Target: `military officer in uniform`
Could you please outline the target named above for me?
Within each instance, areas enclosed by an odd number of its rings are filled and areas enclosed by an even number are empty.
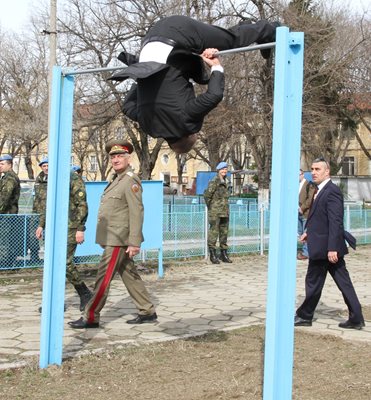
[[[13,215],[18,213],[18,203],[20,195],[20,181],[17,175],[13,170],[13,157],[7,154],[0,157],[0,171],[1,175],[0,184],[0,214],[14,214],[1,217],[1,245],[5,247],[2,254],[5,256],[1,262],[2,266],[13,267],[16,261],[17,254],[22,252],[21,245],[17,239],[21,237],[20,234],[22,232],[17,232],[17,217]]]
[[[67,246],[66,275],[67,279],[74,287],[80,298],[80,311],[84,310],[85,306],[92,297],[92,293],[81,278],[80,274],[74,262],[74,255],[78,244],[82,244],[84,241],[85,224],[88,216],[88,208],[86,198],[86,193],[84,181],[79,175],[71,171],[70,176],[69,210],[68,233]],[[40,214],[39,225],[36,231],[36,237],[40,240],[43,236],[43,232],[45,228],[46,212],[47,187],[48,167],[48,160],[46,159],[40,162],[42,170],[36,181],[35,188],[35,194],[34,211]]]
[[[228,248],[227,241],[229,225],[229,205],[228,201],[229,195],[227,174],[228,170],[228,164],[225,162],[221,162],[216,166],[217,174],[209,183],[207,188],[204,193],[204,197],[208,210],[208,220],[209,224],[208,241],[208,246],[210,254],[210,259],[212,263],[217,264],[221,263],[216,253],[216,243],[219,236],[220,252],[220,258],[223,262],[232,263],[232,262],[228,256]]]
[[[142,230],[144,213],[142,199],[142,188],[140,180],[134,173],[130,165],[130,155],[133,151],[133,146],[128,142],[117,140],[107,143],[106,150],[109,154],[112,166],[115,174],[102,195],[98,216],[96,242],[102,246],[104,250],[98,269],[93,296],[87,305],[81,318],[75,321],[68,322],[70,326],[75,329],[94,328],[99,327],[100,319],[100,313],[105,304],[109,291],[110,283],[117,271],[121,278],[138,310],[138,315],[133,319],[126,321],[130,324],[138,324],[155,322],[157,318],[154,306],[133,261],[133,257],[139,253],[141,244],[143,240]]]

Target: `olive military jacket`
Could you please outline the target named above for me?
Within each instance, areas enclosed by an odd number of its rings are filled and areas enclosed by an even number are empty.
[[[42,170],[36,178],[34,186],[34,194],[33,207],[32,212],[39,215],[39,226],[45,228],[46,209],[47,191],[47,176]]]
[[[12,169],[2,175],[0,181],[0,214],[18,214],[18,203],[20,195],[20,181],[17,175]]]
[[[139,247],[144,240],[142,232],[144,214],[144,210],[142,200],[142,188],[140,180],[129,165],[124,171],[119,174],[115,174],[112,180],[105,189],[102,196],[98,213],[98,218],[96,234],[96,242],[102,246],[116,246],[125,247],[129,245]]]
[[[85,231],[85,226],[88,215],[88,208],[86,194],[85,184],[82,178],[72,171],[70,175],[69,210],[69,214],[68,229],[75,229],[79,231]],[[46,176],[42,170],[36,179],[34,188],[35,192],[35,195],[33,207],[33,212],[39,214],[39,225],[45,230],[47,193],[47,174]]]
[[[71,172],[70,177],[69,209],[69,214],[68,229],[75,229],[79,231],[85,231],[86,229],[85,225],[88,215],[88,209],[85,184],[83,180],[80,176],[73,172]]]
[[[210,180],[207,188],[204,192],[204,196],[205,202],[208,208],[208,212],[209,218],[218,217],[229,217],[229,205],[228,200],[229,196],[228,183],[228,179],[221,179],[218,174],[214,178]]]

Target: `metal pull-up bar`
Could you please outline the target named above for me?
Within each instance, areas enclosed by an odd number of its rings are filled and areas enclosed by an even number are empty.
[[[117,67],[106,67],[90,69],[80,70],[75,71],[69,68],[62,69],[62,76],[70,76],[88,74],[92,73],[107,72],[125,69],[125,66],[119,66]],[[257,50],[261,50],[275,47],[276,43],[274,41],[269,43],[262,44],[256,45],[252,45],[244,47],[237,48],[219,51],[216,54],[217,56],[222,55],[226,55],[234,53],[254,51]],[[193,53],[192,54],[198,55],[200,54]]]
[[[269,43],[262,44],[256,45],[252,45],[244,47],[237,48],[219,51],[215,54],[218,55],[224,55],[241,52],[246,52],[258,50],[261,50],[275,47],[276,43],[275,42],[271,42]]]

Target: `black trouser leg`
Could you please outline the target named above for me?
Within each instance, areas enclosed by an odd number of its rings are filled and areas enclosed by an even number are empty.
[[[323,287],[325,283],[327,272],[327,260],[309,260],[308,268],[305,280],[305,292],[306,294],[305,299],[301,306],[297,309],[296,314],[300,317],[304,319],[311,320],[313,319],[314,312],[317,306],[321,296]]]
[[[363,323],[364,319],[362,313],[361,305],[358,298],[356,293],[348,271],[345,262],[344,258],[340,258],[336,264],[329,266],[329,272],[331,275],[342,294],[349,311],[349,319],[353,324]]]

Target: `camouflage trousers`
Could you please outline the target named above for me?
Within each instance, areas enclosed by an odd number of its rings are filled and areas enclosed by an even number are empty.
[[[68,229],[67,246],[66,274],[67,280],[73,285],[79,285],[83,283],[82,278],[81,280],[80,274],[74,262],[74,256],[76,249],[77,245],[76,238],[76,229]]]
[[[213,217],[209,216],[209,221],[208,219],[209,224],[208,239],[208,247],[212,249],[216,249],[216,243],[219,237],[220,249],[224,250],[228,249],[227,241],[229,226],[229,217]]]

